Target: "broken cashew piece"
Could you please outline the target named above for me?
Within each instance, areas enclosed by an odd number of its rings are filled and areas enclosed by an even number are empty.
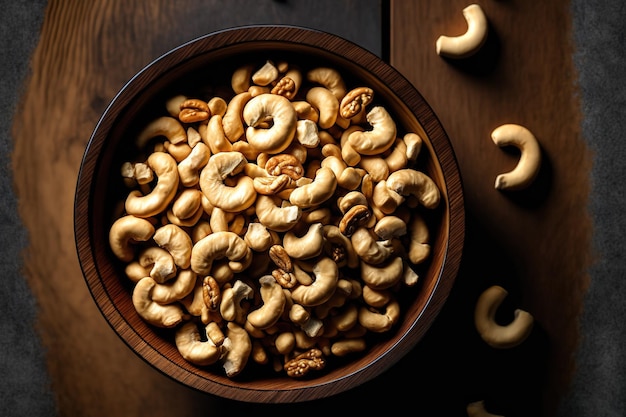
[[[491,346],[495,348],[509,348],[514,347],[522,343],[530,334],[532,330],[534,322],[533,316],[529,313],[520,309],[516,309],[514,313],[514,320],[507,325],[501,325],[495,321],[495,317],[497,310],[508,293],[502,286],[494,285],[484,291],[480,296],[476,305],[474,319],[476,328],[484,341]]]
[[[438,38],[436,42],[436,51],[438,55],[456,59],[469,57],[477,52],[483,45],[487,39],[488,31],[488,22],[485,14],[482,8],[477,4],[471,4],[463,9],[462,13],[467,23],[467,30],[464,34],[457,36],[447,36],[443,35]]]
[[[520,125],[514,124],[505,124],[496,128],[491,135],[493,141],[498,147],[513,146],[520,150],[520,158],[516,167],[511,171],[498,175],[495,182],[495,188],[501,190],[516,190],[527,188],[535,179],[539,172],[541,164],[541,150],[538,142],[535,136],[526,128]]]

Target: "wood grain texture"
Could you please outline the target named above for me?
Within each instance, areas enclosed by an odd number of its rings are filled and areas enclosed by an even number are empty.
[[[478,55],[462,62],[441,59],[435,52],[435,41],[439,35],[457,35],[465,32],[466,26],[461,11],[468,4],[455,0],[440,2],[405,2],[391,1],[391,28],[390,63],[402,72],[420,90],[439,116],[455,148],[465,188],[468,223],[466,254],[457,286],[458,301],[450,304],[450,321],[462,314],[471,314],[472,304],[467,300],[492,283],[500,283],[511,291],[508,309],[520,307],[535,315],[540,341],[536,349],[528,349],[521,357],[529,367],[524,371],[539,388],[529,399],[519,398],[522,392],[511,392],[517,378],[504,370],[491,369],[470,392],[496,402],[504,397],[520,402],[529,401],[547,415],[554,415],[555,407],[567,388],[576,366],[573,358],[580,339],[579,322],[584,296],[589,283],[588,268],[593,260],[591,245],[591,223],[587,210],[591,156],[581,136],[581,119],[574,66],[568,1],[526,2],[517,0],[480,2],[490,24],[490,37]],[[497,174],[510,170],[519,156],[494,146],[490,138],[491,131],[502,123],[519,123],[533,131],[543,148],[544,162],[540,175],[533,187],[525,192],[503,193],[495,190],[493,184]],[[523,369],[509,365],[506,352],[497,352],[488,357],[511,372]],[[508,354],[509,358],[521,359],[515,351]],[[499,382],[490,381],[499,376]]]

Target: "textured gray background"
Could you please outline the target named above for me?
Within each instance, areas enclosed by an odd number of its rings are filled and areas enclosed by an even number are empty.
[[[579,73],[578,87],[584,116],[582,123],[583,136],[594,155],[594,166],[590,174],[591,192],[589,207],[594,223],[594,244],[597,260],[590,270],[591,281],[581,325],[584,336],[577,356],[578,370],[569,395],[564,399],[559,415],[564,417],[603,416],[626,416],[626,402],[626,282],[623,236],[626,226],[622,210],[625,201],[626,147],[624,135],[626,131],[626,62],[625,41],[626,3],[622,0],[603,0],[599,1],[571,0],[575,48],[573,59]],[[0,159],[0,249],[4,255],[0,257],[2,275],[0,279],[0,416],[55,416],[55,406],[45,368],[45,353],[33,327],[37,309],[36,303],[21,273],[20,251],[28,244],[28,237],[19,219],[10,165],[10,156],[12,149],[11,124],[28,70],[29,59],[36,44],[46,2],[41,0],[4,2],[0,16]],[[380,45],[363,45],[374,50]]]

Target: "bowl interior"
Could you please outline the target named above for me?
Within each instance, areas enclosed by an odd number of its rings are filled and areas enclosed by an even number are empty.
[[[238,28],[214,33],[185,44],[156,60],[130,80],[109,105],[95,129],[85,152],[76,189],[75,228],[77,249],[84,276],[95,301],[114,330],[138,355],[163,373],[193,388],[228,398],[259,402],[284,402],[309,400],[336,394],[371,379],[387,369],[414,347],[432,323],[449,293],[459,266],[464,234],[463,200],[460,177],[451,145],[435,114],[415,88],[400,74],[373,54],[350,42],[329,34],[296,27],[256,26]],[[219,369],[198,367],[182,359],[174,344],[172,330],[158,329],[145,323],[137,314],[131,300],[132,284],[124,275],[123,268],[108,248],[108,232],[111,224],[121,214],[121,205],[128,192],[119,174],[121,163],[137,158],[142,152],[135,148],[133,138],[156,115],[164,115],[164,102],[178,93],[193,96],[233,96],[229,77],[240,64],[267,61],[286,61],[304,68],[330,66],[340,71],[348,87],[369,86],[376,92],[376,103],[384,105],[396,120],[399,132],[416,132],[426,139],[418,164],[437,184],[443,195],[439,208],[426,213],[431,235],[433,252],[429,261],[416,270],[420,276],[419,285],[403,294],[401,323],[383,337],[371,337],[367,353],[329,364],[326,371],[301,380],[254,368],[233,379],[226,377]]]

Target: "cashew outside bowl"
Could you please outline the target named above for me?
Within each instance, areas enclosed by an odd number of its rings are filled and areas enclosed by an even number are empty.
[[[436,51],[438,55],[456,59],[465,58],[474,54],[481,48],[487,39],[488,31],[488,22],[485,14],[482,8],[477,4],[471,4],[462,10],[463,15],[467,23],[467,31],[463,34],[459,36],[449,36],[443,35],[438,38],[436,42]]]
[[[520,158],[515,168],[511,171],[498,175],[495,182],[495,188],[499,190],[518,190],[527,188],[536,178],[540,170],[542,157],[540,145],[532,132],[525,127],[517,124],[503,124],[492,131],[491,138],[498,147],[513,146],[519,149],[520,153]]]
[[[494,285],[485,290],[480,296],[475,307],[474,320],[476,328],[482,338],[486,343],[495,348],[511,348],[519,345],[526,340],[532,331],[534,323],[534,317],[529,313],[520,309],[516,309],[514,313],[514,319],[508,325],[502,325],[496,322],[495,317],[496,313],[502,302],[508,293],[502,286]]]

